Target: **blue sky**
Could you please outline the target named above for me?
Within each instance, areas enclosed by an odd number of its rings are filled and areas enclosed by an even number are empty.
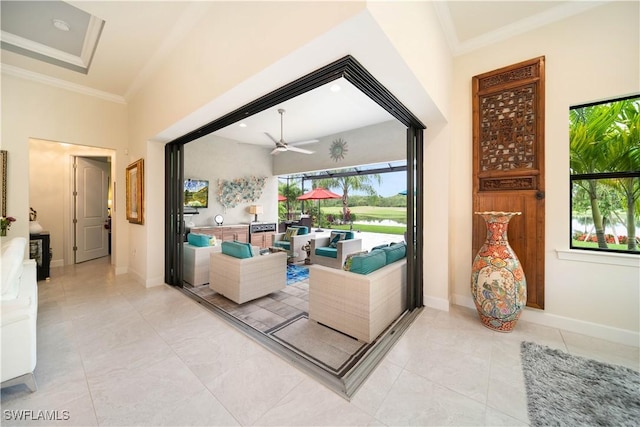
[[[378,195],[382,197],[388,197],[396,195],[400,192],[406,190],[406,171],[399,171],[401,172],[380,173],[381,183],[378,187]],[[310,191],[310,184],[308,180],[305,186],[305,191]],[[342,194],[336,189],[330,189],[333,191]],[[354,194],[366,194],[364,193],[354,192]],[[286,182],[286,180],[282,178],[281,182]]]
[[[395,172],[380,174],[382,183],[379,187],[378,194],[383,197],[387,197],[391,196],[396,195],[401,191],[406,190],[406,172],[402,171],[403,172]]]

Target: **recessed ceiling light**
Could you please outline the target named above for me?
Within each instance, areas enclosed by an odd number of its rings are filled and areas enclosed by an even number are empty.
[[[245,123],[241,123],[240,122],[239,127],[244,128],[248,127],[247,126]]]
[[[340,85],[336,84],[333,84],[330,88],[331,91],[334,92],[339,92],[341,89]]]
[[[53,26],[57,29],[61,31],[70,31],[70,25],[66,22],[62,20],[58,19],[53,19]]]

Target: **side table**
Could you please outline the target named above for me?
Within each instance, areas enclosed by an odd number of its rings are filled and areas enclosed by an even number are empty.
[[[50,237],[49,232],[43,231],[37,234],[30,234],[29,253],[29,258],[36,261],[37,280],[47,280],[50,276],[50,262],[51,258],[50,245]]]
[[[221,245],[213,246],[199,247],[184,243],[183,260],[183,265],[184,281],[194,286],[199,286],[209,283],[209,266],[210,254],[212,253],[221,251]]]

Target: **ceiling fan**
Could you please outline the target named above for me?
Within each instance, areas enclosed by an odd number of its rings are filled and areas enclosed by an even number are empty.
[[[276,146],[271,152],[272,155],[276,155],[281,152],[290,151],[306,154],[312,154],[315,152],[305,149],[299,148],[295,145],[299,145],[311,143],[318,142],[318,140],[312,140],[302,141],[295,143],[289,144],[284,140],[283,135],[283,118],[285,111],[284,109],[279,109],[277,110],[281,117],[281,135],[280,140],[277,140],[267,132],[264,133],[275,143]]]

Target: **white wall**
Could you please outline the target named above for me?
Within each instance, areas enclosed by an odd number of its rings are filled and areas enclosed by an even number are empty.
[[[127,109],[126,105],[72,92],[8,74],[3,70],[1,78],[2,90],[2,149],[8,151],[8,188],[7,213],[18,218],[8,233],[9,237],[19,236],[28,237],[29,208],[31,199],[29,192],[30,179],[29,156],[29,139],[39,139],[115,150],[114,166],[117,172],[115,177],[118,187],[116,205],[118,209],[114,212],[113,249],[112,263],[116,265],[116,273],[126,273],[128,265],[127,254],[128,234],[123,232],[126,222],[124,208],[124,179],[124,169],[129,162],[128,157],[124,154],[127,146],[126,134],[127,122]]]
[[[572,105],[640,92],[639,2],[617,2],[604,5],[574,17],[457,58],[454,63],[454,125],[452,129],[453,160],[456,173],[452,173],[451,192],[453,199],[450,233],[452,246],[457,248],[451,255],[452,290],[455,303],[470,306],[469,285],[471,261],[472,188],[471,76],[542,55],[546,57],[545,160],[546,164],[545,311],[527,309],[522,318],[612,340],[638,345],[638,333],[640,326],[640,262],[639,258],[617,257],[618,261],[628,266],[599,263],[616,257],[595,254],[583,256],[582,260],[567,260],[558,258],[557,250],[568,251],[569,233],[569,155],[568,110]]]
[[[307,144],[301,147],[315,152],[311,155],[292,152],[282,153],[273,157],[273,167],[275,175],[282,175],[313,171],[336,169],[394,161],[406,160],[406,127],[395,119],[390,121],[319,138],[317,143]],[[348,151],[343,159],[336,161],[330,157],[330,147],[333,141],[340,138],[347,142]]]
[[[192,220],[196,225],[209,226],[214,225],[213,217],[218,214],[223,215],[225,224],[247,224],[253,221],[255,215],[248,213],[248,207],[253,204],[263,205],[264,213],[258,215],[258,222],[277,222],[278,216],[277,196],[278,192],[278,182],[272,171],[272,159],[269,148],[241,143],[210,135],[185,145],[185,179],[204,179],[209,180],[209,207],[200,209],[198,215],[193,215]],[[252,177],[268,177],[264,190],[260,198],[254,202],[240,203],[234,208],[225,209],[218,200],[218,184],[220,179],[229,180]]]
[[[32,139],[29,142],[29,206],[34,208],[37,212],[37,219],[44,229],[50,233],[50,241],[52,253],[51,267],[57,267],[74,264],[73,250],[73,200],[72,196],[73,186],[73,175],[72,170],[73,156],[115,158],[114,150]]]

